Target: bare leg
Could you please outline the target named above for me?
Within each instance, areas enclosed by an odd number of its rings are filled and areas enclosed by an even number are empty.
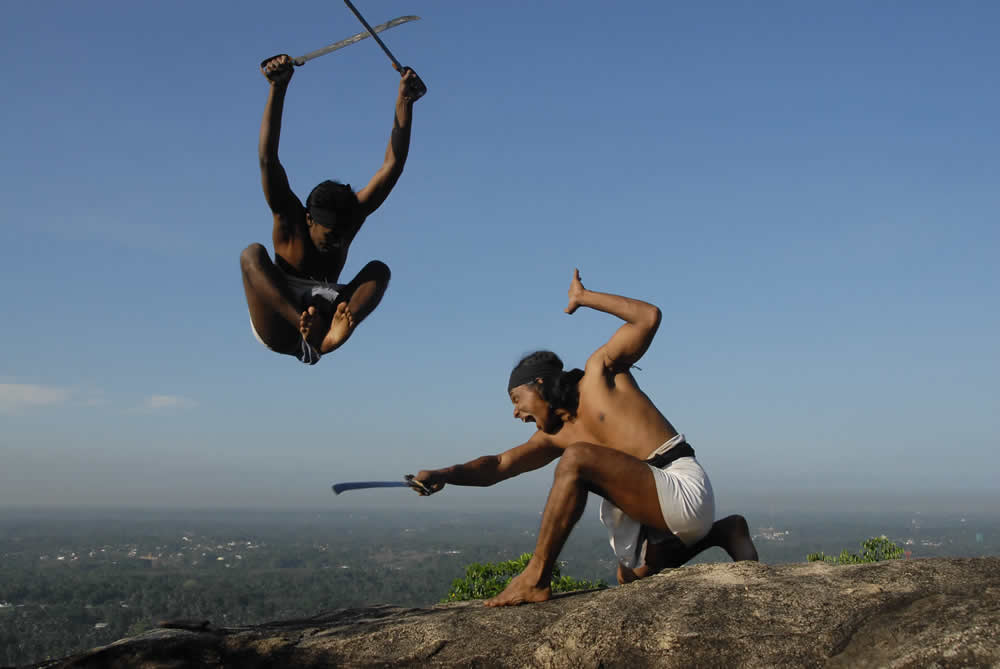
[[[486,606],[501,606],[544,601],[551,597],[550,585],[553,565],[572,528],[581,516],[585,506],[588,492],[599,491],[629,516],[644,524],[663,530],[668,530],[660,510],[653,476],[644,462],[621,452],[592,444],[578,443],[566,448],[556,468],[553,484],[544,511],[534,554],[524,571],[514,579],[501,594],[485,602]]]
[[[339,303],[332,317],[329,328],[319,348],[320,352],[325,354],[338,348],[346,342],[356,328],[378,305],[387,289],[391,274],[387,265],[377,260],[368,263],[348,285],[345,289],[346,301]]]
[[[280,272],[271,260],[264,246],[256,243],[247,247],[241,254],[240,260],[244,287],[250,315],[254,328],[267,345],[276,351],[293,354],[299,345],[301,315],[295,298],[288,289]]]
[[[619,565],[617,577],[620,584],[625,583],[657,573],[663,569],[679,567],[707,549],[713,547],[719,547],[726,551],[733,561],[759,561],[758,554],[750,536],[748,524],[742,515],[731,515],[714,523],[708,535],[693,546],[679,551],[674,550],[666,543],[647,543],[645,558],[645,564],[633,570]]]

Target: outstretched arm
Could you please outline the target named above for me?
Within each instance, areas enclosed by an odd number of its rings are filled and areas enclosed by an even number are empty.
[[[436,470],[422,470],[415,478],[423,483],[434,493],[449,483],[456,485],[486,487],[517,475],[543,467],[558,457],[562,451],[558,447],[552,446],[539,432],[527,442],[498,455],[483,456],[466,463]]]
[[[279,55],[264,62],[261,67],[262,72],[270,83],[270,90],[261,125],[258,149],[263,191],[268,204],[275,217],[275,227],[285,224],[285,216],[296,204],[301,206],[290,188],[285,171],[278,159],[278,147],[285,94],[293,72],[293,63],[288,55]]]
[[[641,358],[648,348],[660,324],[661,312],[657,306],[639,300],[585,289],[580,279],[579,270],[575,270],[569,291],[569,302],[565,312],[571,314],[582,306],[614,315],[626,322],[615,333],[608,342],[592,354],[587,365],[600,363],[606,369],[617,371],[624,371]]]
[[[386,199],[402,173],[408,155],[410,140],[413,103],[419,98],[412,88],[412,82],[418,78],[416,74],[411,68],[404,68],[400,82],[399,91],[395,106],[393,127],[382,165],[367,185],[358,192],[358,199],[362,209],[363,216],[367,216],[376,210]]]

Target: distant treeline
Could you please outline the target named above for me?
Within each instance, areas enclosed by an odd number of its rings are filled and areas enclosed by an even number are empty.
[[[469,564],[509,560],[533,549],[539,514],[385,512],[325,514],[169,514],[67,515],[0,512],[0,665],[17,665],[57,658],[141,632],[166,619],[210,620],[215,625],[238,625],[311,616],[332,609],[377,604],[428,606],[440,601]],[[976,556],[1000,553],[998,525],[919,520],[868,518],[856,524],[819,519],[781,526],[756,542],[763,562],[803,562],[809,552],[837,552],[870,536],[885,534],[915,557],[942,555]],[[594,510],[590,508],[563,551],[564,572],[581,579],[614,583],[614,560]],[[780,525],[780,521],[750,517],[752,529]],[[715,548],[698,559],[703,562],[729,560]]]

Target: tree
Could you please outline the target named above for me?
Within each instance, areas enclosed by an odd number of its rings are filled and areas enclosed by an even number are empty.
[[[877,537],[873,537],[862,542],[860,554],[853,554],[843,549],[839,557],[829,556],[822,552],[807,554],[807,560],[811,562],[816,561],[822,561],[832,564],[849,564],[872,563],[887,560],[899,559],[903,557],[903,550],[884,535]]]
[[[524,553],[517,559],[494,563],[474,563],[467,566],[465,577],[454,580],[447,596],[440,601],[448,602],[484,599],[498,595],[516,575],[523,571],[532,557],[532,553]],[[560,566],[557,562],[553,570],[551,585],[552,592],[565,592],[606,588],[607,584],[600,580],[596,582],[575,579],[560,574]]]

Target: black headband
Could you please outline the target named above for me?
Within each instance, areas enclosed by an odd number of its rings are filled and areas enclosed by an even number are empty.
[[[522,363],[515,368],[511,373],[508,385],[508,395],[513,388],[529,383],[533,383],[538,378],[547,378],[562,372],[562,364],[554,360],[545,360],[532,363]]]

